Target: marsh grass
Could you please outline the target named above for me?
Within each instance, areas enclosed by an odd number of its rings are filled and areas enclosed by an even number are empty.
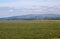
[[[42,20],[40,21],[36,20],[38,21],[22,21],[8,22],[0,22],[0,39],[59,39],[60,37],[60,20]]]

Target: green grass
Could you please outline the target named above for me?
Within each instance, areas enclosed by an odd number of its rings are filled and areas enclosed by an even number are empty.
[[[40,21],[22,21],[8,22],[0,22],[0,39],[60,39],[60,20],[55,21],[57,20],[42,20]]]

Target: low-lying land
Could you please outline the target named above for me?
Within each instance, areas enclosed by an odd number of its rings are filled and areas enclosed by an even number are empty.
[[[60,20],[40,20],[42,21],[36,20],[38,21],[22,21],[8,22],[0,22],[0,39],[60,39]]]

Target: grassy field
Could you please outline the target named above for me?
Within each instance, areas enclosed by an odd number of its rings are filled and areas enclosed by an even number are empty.
[[[22,21],[8,22],[0,22],[0,39],[60,39],[60,20],[44,20],[46,21],[42,20],[40,21]]]

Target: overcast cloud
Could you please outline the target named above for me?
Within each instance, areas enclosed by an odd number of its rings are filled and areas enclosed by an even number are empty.
[[[38,14],[36,13],[40,14],[44,14],[47,13],[45,14],[49,13],[53,14],[51,13],[56,14],[60,14],[60,0],[0,0],[0,17],[5,17],[18,15],[33,14]],[[2,7],[2,8],[1,9],[1,7]]]

